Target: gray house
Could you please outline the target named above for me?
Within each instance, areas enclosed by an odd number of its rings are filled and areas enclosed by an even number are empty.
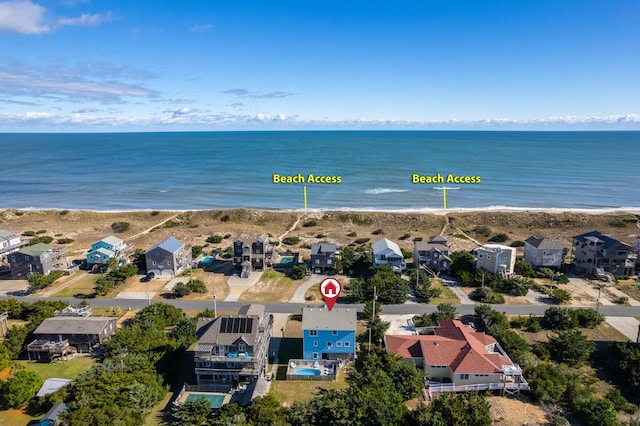
[[[273,246],[270,245],[266,234],[251,236],[242,233],[233,243],[233,264],[236,269],[240,269],[240,277],[248,277],[251,271],[263,270],[266,267],[271,265],[273,253]]]
[[[634,252],[633,247],[625,243],[619,241],[598,231],[592,231],[590,232],[573,237],[573,263],[576,268],[590,276],[601,277],[606,276],[606,273],[617,275],[632,275],[637,261],[637,256]]]
[[[439,235],[429,237],[429,241],[418,241],[414,242],[414,253],[413,257],[414,265],[424,267],[436,274],[449,271],[451,263],[450,255],[451,251],[448,246],[448,242],[446,238]]]
[[[183,243],[172,236],[148,249],[145,254],[146,268],[148,273],[153,273],[156,275],[177,275],[184,269],[191,266],[192,262],[192,258],[191,251],[187,249]]]
[[[10,265],[12,279],[26,279],[30,274],[37,273],[46,275],[55,270],[63,270],[66,266],[64,256],[64,249],[54,249],[48,245],[43,243],[39,243],[31,246],[24,247],[15,252],[8,255],[9,267]]]
[[[22,241],[21,240],[20,236],[4,230],[0,230],[0,258],[4,256],[17,251],[27,243]]]
[[[38,342],[60,342],[67,340],[71,346],[75,347],[78,353],[89,352],[94,345],[104,343],[116,330],[116,318],[108,317],[79,317],[57,316],[56,317],[48,318],[43,321],[34,332],[34,336]]]
[[[263,376],[268,363],[268,350],[270,342],[273,317],[265,312],[265,306],[252,304],[242,306],[236,315],[224,315],[214,319],[210,318],[199,318],[196,331],[198,338],[195,349],[194,357],[197,382],[201,390],[228,390],[236,387],[240,384],[248,384]]]
[[[311,245],[311,270],[315,273],[332,273],[335,269],[336,244],[330,243],[315,243]]]
[[[564,257],[567,253],[567,249],[561,241],[550,238],[538,238],[534,236],[531,236],[524,241],[524,260],[537,268],[543,267],[560,269],[564,261]]]

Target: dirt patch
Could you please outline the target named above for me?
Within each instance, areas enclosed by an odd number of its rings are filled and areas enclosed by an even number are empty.
[[[523,397],[510,397],[492,396],[487,398],[491,406],[491,414],[495,425],[510,426],[520,426],[524,424],[531,425],[546,425],[549,421],[545,412],[539,407],[532,404]]]

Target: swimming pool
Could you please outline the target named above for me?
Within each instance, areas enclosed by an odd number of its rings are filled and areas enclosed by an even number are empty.
[[[192,393],[187,396],[186,401],[192,401],[199,398],[203,398],[209,402],[211,408],[219,408],[223,405],[226,394],[204,393]]]
[[[317,376],[321,375],[321,370],[312,368],[303,368],[295,370],[294,375],[305,375],[309,376],[313,375]]]
[[[286,256],[288,257],[281,257],[279,260],[280,263],[282,264],[293,263],[294,259],[294,257],[290,256]]]
[[[215,260],[215,257],[206,257],[199,261],[199,263],[202,265],[208,265],[212,264]]]

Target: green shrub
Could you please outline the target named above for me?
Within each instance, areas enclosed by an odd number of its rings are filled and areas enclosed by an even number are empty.
[[[21,216],[24,215],[24,212],[20,211],[16,211],[14,214],[17,216]]]
[[[524,242],[524,241],[519,240],[515,240],[509,245],[512,247],[523,247],[525,243]]]
[[[321,233],[320,233],[318,234],[317,234],[315,238],[319,239],[326,238],[326,235]]]
[[[53,237],[49,236],[42,236],[34,238],[30,239],[28,245],[34,245],[40,243],[48,244],[52,242],[53,241]]]
[[[222,222],[228,222],[230,219],[231,218],[227,215],[225,215],[220,218],[221,223]]]
[[[62,216],[64,216],[68,214],[69,212],[69,210],[62,210],[58,213]]]
[[[203,247],[199,245],[195,245],[191,247],[191,249],[192,257],[195,258],[199,257],[202,253],[203,249]]]
[[[174,286],[173,291],[174,295],[179,298],[183,297],[191,293],[190,289],[187,285],[182,282],[179,282]]]
[[[359,244],[364,244],[371,240],[369,239],[371,238],[359,238],[354,241],[354,243]]]
[[[381,229],[377,229],[371,232],[372,235],[379,235],[384,234],[384,231]]]
[[[46,230],[40,230],[36,231],[36,234],[44,234],[48,231]]]
[[[190,279],[186,284],[187,288],[191,291],[195,292],[196,293],[206,293],[207,289],[205,284],[203,281],[196,279]]]
[[[401,240],[405,240],[411,237],[411,234],[410,233],[406,233],[404,234],[400,237],[398,238]]]
[[[288,277],[294,280],[298,280],[302,279],[307,276],[306,275],[307,271],[307,267],[305,265],[301,264],[302,265],[296,265],[289,269],[290,270],[286,273]]]
[[[488,241],[490,242],[497,243],[501,243],[507,241],[509,237],[508,236],[508,235],[504,233],[500,233],[491,237]]]
[[[24,231],[22,234],[22,236],[32,237],[36,235],[35,231],[31,231],[32,230],[28,231]]]
[[[629,302],[629,297],[625,296],[621,296],[617,298],[612,301],[617,304],[621,304],[621,305],[625,304]]]
[[[469,237],[467,235],[460,233],[456,233],[452,235],[454,236],[453,237],[460,239],[467,240],[469,240]]]
[[[412,240],[415,242],[418,242],[423,241],[423,237],[416,237]]]
[[[74,242],[74,239],[68,238],[59,238],[57,241],[58,244],[69,244]]]
[[[153,216],[158,216],[160,212],[156,210],[152,211],[151,211],[150,215]]]
[[[349,237],[356,237],[357,235],[357,233],[355,232],[351,232],[346,235]]]
[[[130,223],[126,222],[115,222],[111,224],[112,231],[116,233],[120,233],[128,231],[130,227]]]
[[[302,226],[305,227],[313,227],[317,226],[317,222],[314,220],[309,220],[311,221],[304,222]]]
[[[163,227],[166,228],[173,228],[177,225],[176,224],[173,220],[168,220],[164,223]]]
[[[570,301],[572,297],[570,293],[567,291],[562,289],[556,288],[552,290],[551,297],[555,304],[561,304],[566,303]]]
[[[209,243],[221,243],[223,240],[223,236],[219,235],[210,235],[205,241]]]
[[[501,304],[505,303],[505,299],[501,294],[494,291],[488,287],[480,287],[471,293],[470,297],[473,299],[483,303],[497,304]]]
[[[288,245],[295,245],[299,243],[300,242],[300,238],[296,236],[290,236],[292,237],[287,237],[282,240],[282,243]]]

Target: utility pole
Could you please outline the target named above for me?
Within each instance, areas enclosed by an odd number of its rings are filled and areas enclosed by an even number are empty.
[[[596,300],[596,308],[595,325],[597,326],[598,321],[599,309],[601,294],[601,290],[602,288],[599,284],[598,286],[598,297]]]
[[[371,322],[369,329],[368,350],[370,353],[372,338],[372,328],[375,320],[376,300],[377,299],[376,292],[376,286],[374,286],[374,292],[372,308],[373,306]]]
[[[217,318],[217,314],[216,297],[215,287],[214,285],[213,292],[213,298],[214,314],[214,318]]]

